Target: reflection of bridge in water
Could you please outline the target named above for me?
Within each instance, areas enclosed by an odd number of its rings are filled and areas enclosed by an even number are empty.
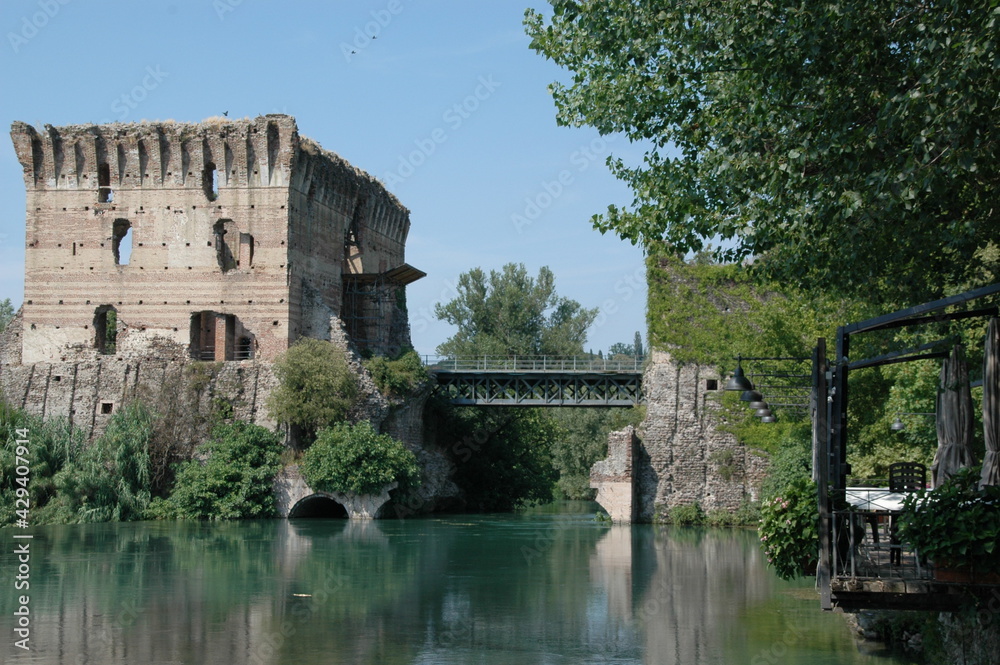
[[[610,359],[588,356],[513,356],[509,357],[487,356],[453,357],[425,356],[424,363],[438,390],[456,405],[547,407],[576,406],[626,407],[644,403],[641,387],[643,357],[620,356]]]

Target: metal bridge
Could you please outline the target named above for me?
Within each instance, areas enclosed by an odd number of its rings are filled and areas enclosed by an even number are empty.
[[[608,360],[591,356],[523,356],[501,357],[495,356],[455,357],[425,356],[424,363],[438,390],[456,405],[547,407],[570,406],[609,406],[626,407],[644,403],[641,387],[643,357],[618,356]]]

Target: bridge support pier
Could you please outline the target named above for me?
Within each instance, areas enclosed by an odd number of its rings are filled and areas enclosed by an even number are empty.
[[[590,473],[590,486],[598,490],[596,500],[609,515],[613,522],[627,524],[636,520],[638,515],[638,500],[636,471],[639,448],[639,440],[635,433],[635,428],[629,425],[626,429],[610,433],[608,439],[608,457],[594,464]]]
[[[288,518],[296,517],[303,505],[320,497],[325,497],[341,505],[351,521],[376,519],[380,510],[389,499],[389,492],[397,487],[396,481],[385,487],[380,493],[361,495],[351,493],[329,492],[318,492],[311,489],[302,476],[296,464],[282,470],[274,482],[277,502],[277,510],[279,517]]]

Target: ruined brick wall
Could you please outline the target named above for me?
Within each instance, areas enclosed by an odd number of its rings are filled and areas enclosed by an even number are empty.
[[[692,364],[677,365],[663,352],[655,351],[643,379],[643,389],[647,403],[647,414],[643,426],[642,449],[648,460],[638,463],[639,520],[650,521],[658,509],[698,502],[704,510],[718,509],[736,510],[745,499],[755,499],[766,468],[765,460],[737,442],[733,435],[718,429],[721,422],[718,412],[722,383],[715,369]]]
[[[289,312],[287,285],[288,174],[291,166],[290,142],[295,130],[292,118],[191,124],[173,122],[49,127],[41,135],[25,123],[14,123],[11,132],[27,190],[27,231],[23,351],[23,363],[89,359],[98,354],[96,317],[100,307],[115,308],[120,333],[117,352],[140,355],[152,340],[161,338],[186,348],[192,337],[192,316],[201,310],[235,316],[233,337],[250,330],[259,357],[271,358],[288,346]],[[279,146],[273,145],[266,128],[279,127]],[[125,261],[129,239],[132,255]]]
[[[401,309],[398,294],[405,287],[384,276],[388,272],[405,264],[405,242],[409,228],[409,211],[376,180],[305,137],[297,138],[290,188],[289,271],[290,297],[293,320],[309,321],[317,315],[314,310],[318,302],[341,317],[359,348],[386,356],[410,344],[408,327],[392,326]],[[293,324],[293,334],[300,332]]]
[[[132,400],[140,400],[163,416],[167,425],[181,440],[175,442],[179,450],[190,450],[207,437],[213,417],[224,404],[235,418],[271,428],[276,424],[268,418],[266,400],[276,383],[270,363],[259,361],[214,363],[102,356],[91,360],[48,363],[0,364],[0,387],[5,401],[44,418],[64,418],[91,438],[102,434],[115,411]],[[9,327],[0,338],[0,348],[7,349],[16,329]]]
[[[10,131],[27,190],[23,363],[91,360],[110,353],[132,357],[157,355],[165,345],[203,360],[272,359],[303,334],[304,288],[316,289],[326,306],[342,316],[343,274],[380,274],[403,265],[409,212],[373,178],[298,134],[294,118],[273,114],[251,120],[214,119],[198,124],[168,122],[48,127],[41,133],[25,123],[15,122]],[[394,292],[378,313],[387,325],[379,325],[381,348],[408,346],[408,330],[390,325],[396,313]]]

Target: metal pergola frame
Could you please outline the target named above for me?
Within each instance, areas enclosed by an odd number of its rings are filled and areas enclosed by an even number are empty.
[[[947,354],[930,350],[947,341],[942,340],[913,349],[889,353],[874,358],[850,361],[850,342],[852,336],[882,330],[996,315],[998,307],[946,313],[946,309],[988,296],[1000,293],[1000,282],[959,294],[837,328],[834,361],[827,360],[826,338],[819,338],[813,356],[813,389],[816,396],[813,435],[814,443],[818,448],[814,457],[818,467],[815,471],[818,488],[820,548],[817,581],[821,596],[821,606],[825,611],[834,609],[831,562],[832,545],[831,492],[846,489],[846,478],[850,470],[846,461],[847,439],[848,377],[851,370],[942,356]]]

